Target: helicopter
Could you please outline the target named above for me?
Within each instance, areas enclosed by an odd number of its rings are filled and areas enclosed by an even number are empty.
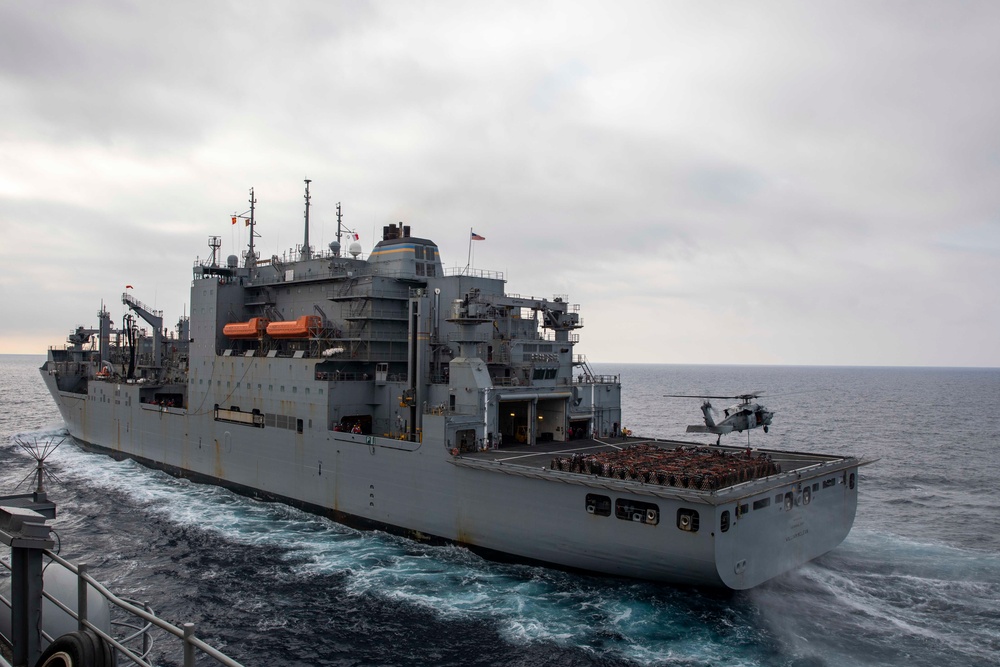
[[[768,432],[774,413],[753,400],[759,397],[763,392],[753,392],[734,396],[680,395],[667,395],[668,397],[695,398],[705,399],[701,407],[704,417],[705,425],[691,425],[687,426],[686,432],[707,433],[713,433],[718,435],[717,445],[721,440],[721,436],[735,431],[741,432],[763,426],[764,433]],[[716,411],[709,399],[739,399],[739,403],[723,410],[724,419],[717,421],[714,415]]]

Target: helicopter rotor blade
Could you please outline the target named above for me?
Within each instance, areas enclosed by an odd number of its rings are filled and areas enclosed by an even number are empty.
[[[715,399],[731,399],[740,398],[740,396],[732,396],[728,395],[724,396],[716,395],[685,395],[670,394],[662,396],[667,397],[690,398]]]

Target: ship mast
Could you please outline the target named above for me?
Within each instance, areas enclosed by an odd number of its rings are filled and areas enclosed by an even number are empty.
[[[338,257],[340,254],[341,245],[342,229],[342,217],[341,204],[339,201],[336,206],[337,224],[337,232],[336,236],[337,240],[335,253]]]
[[[250,188],[250,213],[249,224],[250,228],[249,249],[245,259],[244,267],[250,269],[255,268],[256,264],[257,256],[254,249],[254,239],[256,235],[255,228],[255,219],[254,217],[256,200],[254,196],[254,189]]]
[[[305,210],[304,219],[305,217],[304,242],[301,250],[300,259],[303,260],[307,260],[311,258],[311,253],[309,241],[309,216],[310,200],[309,185],[311,181],[310,179],[305,179]]]

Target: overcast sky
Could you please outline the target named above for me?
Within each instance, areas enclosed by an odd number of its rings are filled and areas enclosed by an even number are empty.
[[[120,323],[124,285],[173,325],[188,308],[192,264],[208,254],[207,237],[221,235],[224,255],[242,251],[247,233],[228,219],[247,208],[248,188],[256,188],[261,255],[280,254],[302,241],[303,178],[312,178],[312,243],[323,248],[334,237],[338,200],[368,253],[385,223],[402,221],[439,244],[445,266],[465,266],[470,227],[487,239],[475,244],[474,267],[505,272],[508,291],[534,296],[568,295],[585,319],[577,351],[595,362],[1000,366],[1000,4],[993,2],[294,2],[0,2],[0,353],[44,352],[79,325],[95,326],[102,299]]]

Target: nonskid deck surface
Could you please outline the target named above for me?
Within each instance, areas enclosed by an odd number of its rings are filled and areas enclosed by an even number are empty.
[[[630,445],[652,443],[665,448],[672,448],[683,445],[691,447],[693,443],[657,440],[645,438],[629,437],[621,438],[579,439],[568,441],[542,443],[531,445],[504,446],[479,452],[463,453],[462,457],[520,465],[537,468],[549,468],[554,457],[571,457],[575,454],[590,455],[621,451]]]
[[[738,484],[808,467],[817,464],[837,461],[839,457],[714,446],[688,442],[627,437],[622,438],[586,439],[530,445],[519,445],[463,454],[462,458],[523,467],[527,469],[567,472],[701,491],[716,491]]]

